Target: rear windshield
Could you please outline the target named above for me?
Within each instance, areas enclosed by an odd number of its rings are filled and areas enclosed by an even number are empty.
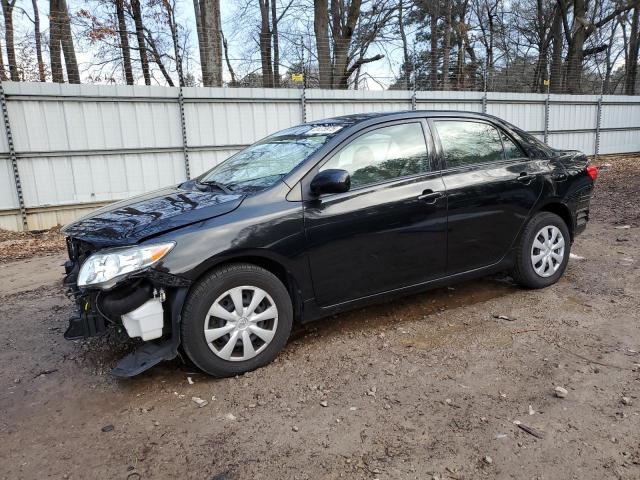
[[[200,177],[199,182],[204,183],[216,183],[232,191],[247,191],[264,189],[274,184],[302,163],[321,147],[342,128],[338,125],[332,124],[323,125],[313,124],[293,127],[276,133],[242,150]]]

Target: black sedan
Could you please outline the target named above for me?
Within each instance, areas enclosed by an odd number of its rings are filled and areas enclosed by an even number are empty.
[[[180,347],[199,368],[216,377],[240,374],[269,363],[285,345],[294,322],[307,322],[363,305],[503,270],[509,271],[518,283],[532,289],[555,284],[566,268],[572,242],[588,222],[590,198],[597,172],[580,152],[554,150],[523,131],[493,116],[460,112],[415,111],[395,113],[355,115],[312,122],[280,131],[242,150],[198,178],[105,207],[65,227],[70,260],[66,264],[66,283],[79,306],[64,336],[78,338],[101,334],[111,326],[143,341],[138,348],[122,360],[112,373],[122,376],[133,376],[162,361],[176,356]]]

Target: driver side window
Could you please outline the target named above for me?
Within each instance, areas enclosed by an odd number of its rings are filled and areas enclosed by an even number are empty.
[[[361,135],[333,156],[321,169],[342,169],[349,172],[351,179],[351,187],[355,188],[396,178],[427,172],[430,168],[424,134],[420,123],[416,122],[380,128]]]

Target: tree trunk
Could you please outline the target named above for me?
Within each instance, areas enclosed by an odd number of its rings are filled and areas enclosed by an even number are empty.
[[[563,36],[562,9],[557,8],[553,19],[552,28],[552,55],[550,73],[550,91],[553,93],[559,93],[563,91],[562,78],[562,60],[564,39]]]
[[[173,87],[174,85],[173,81],[168,73],[160,55],[154,40],[151,34],[147,31],[146,43],[149,45],[149,51],[150,51],[154,61],[158,67],[166,81],[169,87]]]
[[[451,33],[452,11],[452,0],[447,0],[445,19],[444,40],[443,50],[442,54],[443,58],[443,65],[442,69],[443,75],[443,90],[447,90],[449,87],[449,69],[451,45]]]
[[[178,74],[179,86],[182,87],[185,85],[182,64],[182,58],[180,52],[180,46],[177,31],[177,27],[174,9],[170,1],[163,1],[163,5],[166,11],[167,21],[171,35],[174,52],[177,74]]]
[[[262,72],[262,81],[263,87],[268,88],[273,87],[273,76],[271,50],[270,10],[269,0],[259,0],[260,11],[261,15],[261,27],[259,35],[259,41]]]
[[[280,58],[279,47],[278,24],[279,20],[277,16],[276,0],[271,0],[272,14],[272,28],[273,50],[273,57],[272,61],[273,65],[273,86],[277,88],[280,86],[280,79],[279,66]]]
[[[544,81],[548,79],[547,72],[547,67],[549,52],[549,45],[547,28],[547,24],[545,21],[545,12],[543,0],[536,0],[536,12],[538,36],[538,58],[535,69],[533,73],[533,82],[532,84],[536,92],[544,92],[545,88]]]
[[[12,81],[19,81],[19,76],[17,67],[14,41],[13,14],[13,10],[16,0],[1,0],[5,26],[5,36],[8,66],[9,66],[10,77]]]
[[[316,43],[319,71],[319,87],[324,89],[331,88],[333,81],[332,67],[330,54],[328,28],[328,0],[314,0],[314,31],[316,38]]]
[[[2,43],[0,40],[0,81],[6,81],[7,79],[5,69],[4,61],[2,51]]]
[[[431,5],[430,24],[430,74],[431,90],[436,90],[438,85],[438,44],[437,23],[439,14],[437,2],[434,1]]]
[[[64,83],[64,78],[62,66],[61,49],[61,30],[59,17],[60,16],[58,0],[50,0],[50,53],[52,77],[53,82],[60,83]]]
[[[464,75],[465,52],[464,47],[464,40],[460,32],[457,37],[457,48],[456,71],[456,89],[460,90],[464,89],[465,82]]]
[[[126,25],[125,15],[124,0],[115,0],[116,11],[116,15],[118,22],[118,31],[123,60],[123,66],[127,85],[133,85],[134,82],[132,70],[128,33]]]
[[[346,89],[348,86],[348,80],[350,75],[357,67],[350,72],[348,71],[349,65],[349,50],[355,29],[360,13],[362,0],[351,0],[345,19],[341,0],[332,0],[332,10],[333,26],[332,30],[334,50],[333,63],[333,88],[341,88]]]
[[[131,0],[131,5],[134,21],[141,65],[144,80],[146,85],[151,85],[149,65],[145,41],[143,24],[141,6],[139,0]]]
[[[43,60],[41,40],[40,24],[39,9],[37,4],[37,0],[32,0],[32,3],[34,15],[34,32],[36,52],[38,67],[39,80],[42,82],[46,81],[45,69]]]
[[[205,34],[204,38],[207,43],[204,48],[207,58],[206,65],[208,69],[207,76],[211,75],[205,84],[205,73],[203,65],[203,83],[207,86],[214,86],[218,87],[222,86],[222,36],[220,10],[220,5],[219,0],[203,0],[200,6],[203,11],[202,22],[202,27]]]
[[[584,46],[587,35],[584,23],[588,21],[586,17],[586,4],[585,0],[573,0],[573,18],[571,34],[566,61],[566,75],[565,82],[567,91],[572,94],[581,93],[581,89],[582,71],[584,55]]]
[[[202,81],[204,86],[211,86],[211,81],[212,75],[211,66],[207,52],[207,47],[209,43],[207,37],[207,31],[203,28],[205,15],[204,8],[206,7],[198,0],[193,0],[194,9],[199,50],[199,54],[202,74]]]
[[[230,86],[237,87],[238,85],[237,79],[233,68],[229,59],[227,39],[222,34],[222,38],[224,53],[225,61],[231,77],[231,81]]]
[[[639,21],[640,11],[640,0],[636,0],[633,10],[629,44],[629,51],[626,62],[625,89],[625,94],[630,95],[636,95],[636,87],[640,41]]]
[[[399,32],[401,37],[403,54],[403,65],[404,85],[406,89],[410,88],[411,77],[413,70],[413,63],[410,58],[406,33],[404,27],[404,9],[403,0],[398,0],[398,20]]]
[[[55,0],[58,6],[57,11],[58,15],[57,19],[60,23],[60,39],[65,60],[68,82],[74,84],[80,84],[80,78],[78,66],[75,53],[69,15],[66,0]]]

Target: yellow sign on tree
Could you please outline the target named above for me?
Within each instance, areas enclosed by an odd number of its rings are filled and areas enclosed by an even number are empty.
[[[305,79],[304,78],[302,73],[295,73],[291,75],[291,77],[293,82],[301,82]]]
[[[551,83],[550,82],[548,79],[545,79],[543,82],[544,85],[547,86]]]

